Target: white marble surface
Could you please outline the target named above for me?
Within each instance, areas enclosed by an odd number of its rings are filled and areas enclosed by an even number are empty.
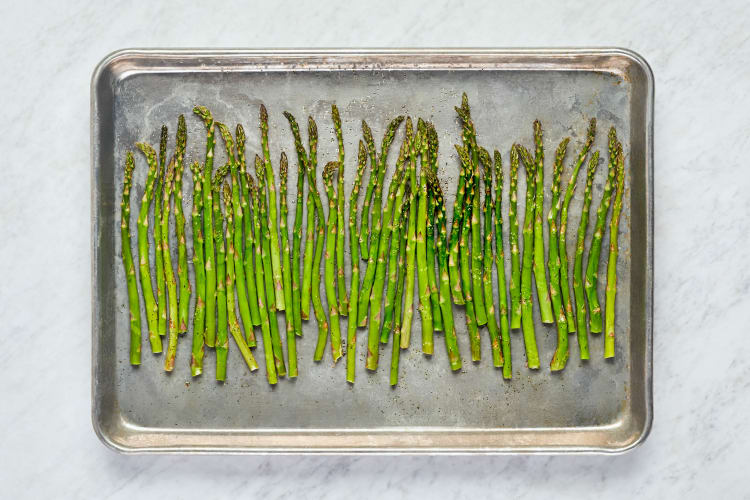
[[[76,498],[221,497],[410,497],[418,493],[446,497],[634,497],[738,498],[748,495],[747,461],[750,438],[750,350],[743,311],[750,307],[749,207],[750,167],[745,159],[750,146],[750,41],[746,28],[750,5],[744,1],[710,2],[520,2],[502,7],[499,2],[395,1],[350,6],[336,2],[260,3],[234,8],[227,2],[212,2],[209,9],[165,3],[112,2],[106,7],[78,0],[69,2],[13,2],[3,6],[0,144],[4,153],[0,174],[0,368],[0,429],[0,496],[7,498],[72,497]],[[120,456],[100,445],[90,425],[89,79],[96,62],[115,48],[147,47],[486,46],[624,46],[638,51],[651,63],[656,77],[656,138],[655,183],[656,212],[654,389],[655,417],[652,434],[641,448],[619,457],[234,457]]]

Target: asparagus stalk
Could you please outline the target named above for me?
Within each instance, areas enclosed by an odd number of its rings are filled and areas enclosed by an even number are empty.
[[[550,292],[553,310],[558,333],[558,345],[551,361],[550,367],[552,371],[562,370],[566,366],[569,355],[568,342],[568,331],[567,318],[561,290],[560,275],[561,262],[559,256],[559,241],[557,220],[561,204],[560,195],[560,188],[564,157],[566,153],[569,138],[565,138],[559,145],[556,151],[553,169],[553,176],[551,190],[551,206],[547,218],[549,230],[549,241],[548,268],[550,276]]]
[[[337,210],[338,204],[336,192],[333,183],[333,176],[340,165],[334,161],[325,165],[322,175],[329,203],[326,246],[325,255],[325,286],[331,329],[331,346],[334,365],[342,355],[342,349],[337,297],[336,293],[334,272],[335,266],[335,255],[337,239],[337,229],[338,218]]]
[[[345,240],[344,220],[345,210],[344,187],[344,161],[345,157],[342,128],[340,115],[337,107],[334,103],[332,106],[332,118],[337,139],[339,152],[338,159],[339,165],[337,179],[338,184],[337,191],[338,208],[337,209],[337,226],[336,255],[336,267],[338,291],[339,309],[339,314],[346,317],[349,306],[349,300],[347,294],[344,271],[344,252]]]
[[[398,246],[394,238],[394,245],[399,247],[398,262],[398,277],[396,282],[395,305],[394,334],[392,346],[390,374],[390,385],[395,386],[398,381],[399,359],[400,361],[401,317],[403,293],[403,289],[406,273],[406,249],[408,237],[407,227],[411,201],[410,196],[406,196],[403,204],[399,219],[399,232]]]
[[[398,116],[390,122],[382,141],[380,154],[378,158],[377,179],[373,197],[372,218],[372,230],[370,236],[370,247],[368,253],[368,262],[359,299],[360,303],[358,307],[358,319],[359,327],[363,327],[367,324],[368,312],[368,305],[370,298],[377,264],[376,260],[383,226],[382,213],[382,197],[387,166],[387,156],[395,133],[403,120],[403,116]]]
[[[494,292],[492,280],[492,269],[495,258],[492,250],[493,215],[494,207],[492,197],[492,161],[486,149],[482,148],[479,155],[484,171],[485,202],[483,206],[484,228],[484,241],[482,278],[484,299],[487,317],[487,323],[490,334],[493,366],[502,367],[504,363],[501,347],[501,340],[494,305]]]
[[[226,244],[224,238],[224,216],[221,209],[221,192],[224,178],[229,170],[229,164],[226,164],[217,170],[213,180],[214,193],[212,197],[213,204],[214,242],[216,250],[217,264],[216,268],[217,278],[216,296],[217,306],[217,331],[215,345],[217,365],[216,373],[217,379],[225,369],[228,343],[227,334],[228,329],[226,297]]]
[[[247,287],[247,299],[252,325],[260,326],[260,314],[258,304],[257,290],[254,278],[253,251],[255,238],[252,220],[250,214],[249,187],[246,162],[245,147],[246,138],[243,126],[239,123],[236,128],[237,153],[239,165],[238,181],[241,185],[242,193],[240,205],[243,216],[242,218],[245,234],[243,258],[244,276]],[[256,344],[254,329],[246,327],[245,333],[248,346],[253,348]],[[234,244],[236,249],[242,246]]]
[[[187,252],[185,230],[185,217],[182,202],[183,198],[182,189],[182,181],[184,169],[184,157],[186,145],[186,125],[184,115],[180,115],[178,119],[178,125],[176,143],[175,160],[176,164],[174,193],[175,201],[175,229],[178,242],[178,262],[177,266],[179,283],[178,314],[178,330],[181,335],[188,331],[189,310],[189,301],[191,293],[191,287],[188,275]]]
[[[322,303],[320,292],[320,285],[321,277],[320,270],[325,240],[326,220],[316,181],[318,132],[316,122],[309,116],[308,123],[309,151],[309,161],[307,167],[309,189],[317,214],[317,237],[311,270],[312,276],[312,299],[314,311],[318,325],[318,338],[314,355],[314,361],[321,361],[324,353],[325,345],[328,335],[329,324]],[[308,208],[314,205],[309,203]]]
[[[504,255],[503,238],[502,201],[503,182],[502,159],[499,151],[494,150],[494,169],[496,182],[495,211],[495,226],[496,260],[500,318],[500,327],[503,362],[503,375],[504,379],[512,379],[511,349],[510,344],[508,308],[506,290],[505,265]]]
[[[172,158],[168,165],[164,181],[164,188],[163,203],[161,217],[161,244],[167,293],[169,312],[168,330],[169,336],[167,352],[164,367],[165,371],[173,371],[179,333],[178,328],[178,310],[176,281],[171,259],[171,252],[169,242],[169,224],[170,204],[172,196],[175,170],[174,158]]]
[[[465,301],[462,290],[460,272],[459,243],[463,225],[464,210],[463,201],[466,194],[465,177],[463,174],[464,165],[462,160],[462,166],[458,178],[456,195],[453,208],[453,219],[451,229],[449,248],[449,273],[452,290],[453,302],[457,305],[464,305]],[[460,108],[465,116],[470,116],[470,112],[467,94],[464,92],[462,96],[462,104]]]
[[[165,182],[166,164],[168,133],[168,129],[166,125],[162,125],[158,160],[159,168],[156,179],[156,185],[154,209],[154,219],[153,236],[155,244],[155,260],[158,318],[158,328],[160,336],[165,336],[167,332],[167,300],[165,275],[163,261],[162,238],[161,234],[162,204]]]
[[[234,251],[234,257],[238,261],[234,263],[236,286],[237,284],[237,296],[242,324],[245,330],[247,338],[252,340],[252,345],[255,345],[252,319],[248,302],[244,265],[245,261],[242,248],[242,235],[245,214],[240,201],[240,195],[239,166],[234,151],[234,142],[231,135],[231,131],[223,124],[217,122],[216,126],[218,127],[224,141],[230,168],[231,188],[230,193],[232,197],[231,204],[227,205],[233,209],[232,220],[234,226],[232,232],[237,241],[233,241]]]
[[[357,169],[349,203],[349,228],[351,263],[351,280],[350,287],[352,299],[349,304],[347,327],[347,381],[351,383],[355,382],[356,350],[357,311],[358,305],[359,279],[359,240],[357,232],[357,206],[362,177],[367,161],[365,144],[360,140],[359,144],[358,161]]]
[[[235,271],[242,262],[236,253],[236,245],[242,241],[241,235],[237,235],[235,231],[242,229],[242,224],[238,224],[234,216],[236,213],[242,214],[241,207],[239,211],[233,204],[239,202],[237,194],[234,190],[230,190],[229,185],[225,182],[223,191],[227,222],[226,229],[227,252],[226,297],[229,329],[248,367],[251,372],[258,369],[257,363],[242,334],[235,308]],[[220,374],[217,370],[217,379],[224,381],[226,373],[226,357]],[[228,341],[224,338],[224,353],[228,348]],[[238,188],[233,175],[232,183]],[[220,352],[217,347],[217,359]]]
[[[452,371],[460,370],[462,364],[454,326],[450,293],[450,281],[448,267],[447,242],[447,228],[445,212],[445,206],[441,187],[436,175],[436,169],[433,168],[428,174],[428,183],[435,207],[435,225],[439,233],[436,240],[438,260],[439,278],[440,283],[438,300],[444,327],[446,350]]]
[[[268,208],[264,183],[266,165],[257,154],[255,160],[256,175],[258,180],[259,216],[261,223],[262,262],[264,271],[266,302],[266,306],[268,310],[268,319],[270,324],[271,342],[273,350],[274,361],[277,375],[281,377],[286,376],[286,371],[278,326],[276,303],[274,298],[276,287],[273,277],[273,270],[270,256],[271,252],[270,245],[271,240],[269,223]]]
[[[196,286],[196,294],[193,319],[193,334],[191,364],[191,373],[193,377],[200,375],[202,371],[204,352],[205,301],[205,289],[206,291],[204,260],[204,238],[201,217],[203,198],[202,192],[203,176],[202,170],[198,162],[194,162],[191,166],[193,185],[193,204],[191,218],[193,237],[193,263]]]
[[[533,126],[534,130],[536,173],[535,183],[536,191],[534,214],[534,248],[533,271],[540,311],[540,315],[543,323],[552,323],[554,319],[547,283],[544,256],[544,239],[542,219],[544,194],[544,155],[541,123],[536,119]]]
[[[459,245],[463,225],[462,223],[465,216],[465,208],[463,204],[466,192],[464,169],[462,165],[459,175],[457,186],[457,190],[453,208],[453,218],[451,226],[451,230],[449,246],[449,272],[453,302],[457,305],[464,305],[465,301],[462,290],[460,272]]]
[[[252,202],[253,207],[252,218],[253,226],[256,237],[254,243],[255,260],[256,264],[254,274],[256,285],[258,301],[258,308],[261,321],[261,326],[267,378],[269,384],[273,385],[277,383],[277,375],[270,328],[270,320],[266,304],[265,281],[265,275],[262,256],[261,216],[259,208],[259,195],[258,190],[254,183],[252,176],[248,172],[247,177],[249,192],[249,202]]]
[[[213,234],[213,190],[212,186],[213,172],[213,161],[215,141],[214,132],[214,122],[210,111],[204,106],[196,106],[193,111],[203,120],[207,131],[205,162],[203,170],[203,230],[205,238],[205,251],[206,301],[205,332],[204,339],[207,346],[213,348],[215,344],[216,332],[216,265]]]
[[[411,180],[413,189],[419,189],[417,215],[416,240],[416,251],[418,286],[422,333],[422,352],[428,355],[433,355],[433,325],[426,250],[427,188],[426,176],[430,168],[426,134],[424,122],[420,119],[419,123],[416,148],[419,152],[421,161],[419,185],[416,182],[416,175]]]
[[[282,272],[286,307],[285,312],[287,343],[287,352],[289,367],[289,377],[294,378],[298,376],[297,367],[296,334],[295,330],[294,307],[292,296],[292,279],[290,265],[290,253],[287,224],[288,213],[287,198],[288,160],[286,154],[282,151],[280,162],[280,186],[279,190],[280,204],[280,219],[279,228],[281,240],[282,264]]]
[[[572,296],[570,290],[570,282],[568,272],[568,262],[567,241],[566,236],[569,205],[574,193],[580,168],[584,162],[595,136],[596,124],[596,119],[592,117],[587,133],[587,137],[583,147],[578,156],[573,166],[573,171],[569,180],[563,202],[560,211],[559,245],[560,267],[560,276],[562,296],[566,314],[568,333],[574,333],[576,330],[576,320],[573,308]]]
[[[429,193],[427,203],[427,225],[426,254],[428,266],[428,279],[430,294],[431,309],[433,317],[433,326],[435,331],[443,331],[443,325],[442,314],[439,301],[438,279],[435,273],[436,252],[435,223],[435,214],[436,210],[435,201],[430,188],[428,178],[428,187]],[[426,137],[428,148],[430,173],[431,172],[437,175],[439,142],[436,129],[432,123],[428,122],[426,125]]]
[[[588,337],[586,307],[584,296],[583,277],[583,258],[585,239],[588,226],[590,207],[592,200],[592,189],[594,177],[598,166],[599,156],[598,150],[592,156],[588,164],[583,205],[577,233],[576,249],[574,263],[573,287],[575,296],[576,309],[577,333],[581,360],[589,360]]]
[[[221,207],[223,176],[218,178],[220,171],[218,171],[214,183],[215,192],[213,197],[214,203],[214,237],[217,250],[217,301],[218,317],[215,349],[216,355],[216,381],[224,381],[226,377],[226,365],[228,353],[228,333],[229,323],[228,314],[229,310],[226,283],[228,282],[227,261],[232,258],[227,259],[227,252],[226,245],[232,240],[227,238],[225,243],[224,217]],[[225,208],[227,208],[227,218],[231,212],[231,207],[225,204],[232,194],[225,192],[224,197]],[[227,226],[233,226],[233,221],[227,220]]]
[[[410,118],[406,120],[406,139],[409,149],[409,175],[411,190],[410,195],[409,214],[407,230],[406,259],[406,275],[403,319],[401,326],[400,346],[403,350],[409,347],[413,315],[416,249],[417,203],[417,192],[418,186],[416,180],[416,148],[417,138],[413,136],[413,126]]]
[[[371,317],[369,324],[368,339],[368,350],[366,360],[366,367],[371,370],[377,369],[379,358],[379,342],[381,335],[381,315],[382,297],[385,284],[386,258],[390,237],[393,230],[393,221],[394,205],[399,214],[405,190],[404,173],[404,164],[405,146],[402,145],[396,165],[396,171],[390,186],[383,219],[385,226],[380,235],[377,253],[376,270],[371,294],[365,302],[359,305],[366,307],[369,300]]]
[[[122,258],[125,272],[128,291],[128,302],[130,321],[130,365],[140,365],[141,359],[141,326],[140,305],[134,264],[131,247],[130,228],[130,192],[132,185],[132,177],[135,166],[134,159],[132,152],[128,151],[126,157],[121,206],[121,236]]]
[[[433,316],[433,327],[436,332],[443,331],[443,324],[439,301],[439,295],[437,282],[437,278],[435,274],[436,250],[435,227],[434,217],[435,211],[435,202],[432,195],[428,196],[426,238],[426,256],[428,271],[428,281],[430,297],[431,309]]]
[[[311,295],[313,258],[315,229],[314,220],[315,212],[314,197],[308,195],[306,232],[301,292],[299,300],[300,306],[300,320],[308,320]],[[308,169],[309,164],[307,154],[302,143],[298,123],[291,113],[285,110],[284,115],[288,120],[293,135],[298,158],[298,173],[297,213],[301,219],[302,187],[304,183],[304,176],[306,172],[310,175]],[[295,216],[295,229],[299,220]],[[297,266],[299,259],[299,251],[297,251]],[[309,137],[311,144],[313,138]]]
[[[471,227],[472,205],[475,194],[475,184],[471,181],[472,173],[472,167],[467,148],[456,146],[462,165],[462,173],[465,183],[469,188],[466,198],[464,212],[462,216],[462,225],[460,237],[460,273],[466,312],[465,310],[466,323],[470,341],[472,361],[481,361],[481,344],[475,312],[471,278],[471,265],[469,247],[469,242]]]
[[[151,202],[154,196],[157,169],[156,154],[152,146],[144,143],[137,143],[136,145],[146,157],[149,167],[144,194],[142,198],[137,222],[138,236],[139,267],[141,287],[144,299],[149,338],[153,354],[162,352],[162,344],[158,329],[158,307],[155,301],[152,287],[149,258],[148,221]]]
[[[470,221],[471,225],[471,270],[472,296],[477,325],[481,326],[487,323],[487,315],[483,295],[482,271],[483,263],[480,219],[479,152],[476,140],[476,130],[469,113],[468,100],[464,99],[462,108],[456,107],[457,113],[464,123],[464,130],[462,136],[464,144],[469,154],[471,175],[469,179],[475,194],[472,198],[472,204],[471,209],[472,217]]]
[[[393,242],[390,247],[390,252],[388,260],[388,284],[386,288],[386,296],[385,300],[383,324],[381,331],[380,338],[381,343],[387,343],[394,323],[394,310],[395,305],[397,288],[396,284],[399,274],[397,266],[399,258],[399,252],[400,242],[403,236],[401,232],[406,230],[406,223],[402,226],[400,217],[404,207],[408,200],[410,191],[405,178],[399,187],[404,187],[399,201],[398,196],[399,192],[397,192],[397,199],[394,206],[391,228]],[[407,144],[406,141],[403,141],[400,156],[400,163],[404,164]],[[400,320],[396,320],[395,323],[400,324]]]
[[[364,198],[359,236],[359,243],[362,260],[369,260],[369,244],[370,232],[369,228],[370,208],[374,191],[377,185],[378,177],[378,168],[377,153],[373,136],[371,130],[366,122],[362,120],[362,127],[363,135],[369,156],[370,156],[371,172]]]
[[[604,348],[604,358],[612,358],[615,354],[615,305],[617,278],[616,274],[618,253],[618,241],[619,221],[622,208],[622,202],[624,190],[624,159],[622,149],[620,146],[617,152],[617,185],[615,198],[613,208],[612,218],[610,222],[610,246],[607,270],[606,299],[605,333]]]
[[[292,275],[291,279],[292,287],[292,304],[294,325],[294,331],[297,336],[302,336],[301,322],[302,318],[301,311],[301,281],[300,256],[303,215],[304,193],[305,170],[304,149],[303,156],[298,155],[297,186],[294,224],[293,228],[292,259]]]
[[[614,127],[609,131],[609,163],[608,176],[604,188],[603,196],[598,209],[594,233],[589,253],[584,286],[589,304],[589,323],[591,333],[600,333],[602,329],[602,322],[601,309],[598,299],[598,293],[597,289],[598,279],[599,260],[601,248],[601,243],[606,227],[606,220],[611,202],[612,192],[615,187],[615,179],[617,168],[617,159],[618,151],[621,147],[618,141]]]
[[[261,103],[260,110],[260,118],[261,140],[266,178],[266,183],[268,202],[268,214],[270,237],[270,244],[271,260],[273,271],[273,279],[275,290],[275,300],[276,310],[283,311],[285,308],[285,303],[279,243],[279,235],[277,219],[278,217],[275,182],[273,170],[271,163],[268,140],[268,115],[265,106]]]
[[[535,170],[538,166],[528,151],[522,145],[513,146],[518,150],[526,170],[526,202],[523,229],[523,263],[521,281],[521,293],[522,325],[528,369],[539,369],[539,359],[534,328],[533,305],[531,290],[533,260],[534,256],[535,190],[539,187],[536,183],[537,178]]]
[[[518,219],[517,215],[518,211],[518,200],[517,196],[519,156],[518,150],[515,146],[511,148],[510,155],[511,162],[510,166],[509,211],[509,222],[510,226],[509,237],[509,241],[511,256],[511,272],[509,288],[511,301],[510,324],[510,329],[517,329],[521,327],[522,310],[520,296],[521,274],[520,270],[519,229]]]

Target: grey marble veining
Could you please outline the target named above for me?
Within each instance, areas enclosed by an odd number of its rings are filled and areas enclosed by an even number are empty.
[[[749,176],[744,154],[750,146],[747,113],[750,47],[745,25],[750,6],[742,1],[704,2],[558,3],[529,2],[501,6],[493,2],[387,2],[352,5],[302,1],[285,7],[269,2],[242,7],[214,3],[204,10],[168,3],[137,6],[122,1],[98,8],[80,1],[16,3],[4,9],[3,47],[1,144],[5,153],[0,184],[0,315],[1,423],[5,433],[0,451],[0,483],[7,498],[73,497],[80,498],[182,497],[264,495],[270,498],[352,496],[406,498],[420,493],[442,497],[496,496],[530,499],[550,494],[579,497],[741,497],[747,494],[747,463],[750,364],[744,312],[750,305],[750,252],[744,243],[750,233]],[[109,51],[128,46],[218,47],[339,46],[561,46],[626,46],[644,55],[656,75],[654,400],[655,418],[651,436],[639,449],[620,457],[232,457],[119,456],[100,445],[90,426],[90,289],[89,78],[96,63]]]

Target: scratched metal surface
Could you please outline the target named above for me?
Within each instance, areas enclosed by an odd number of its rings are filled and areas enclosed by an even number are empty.
[[[142,51],[120,53],[102,63],[92,81],[93,425],[104,442],[123,451],[232,451],[255,452],[408,451],[413,452],[620,451],[634,446],[647,435],[651,419],[651,74],[637,57],[624,51],[521,51],[337,53],[294,53]],[[542,325],[535,307],[536,331],[542,365],[539,371],[526,369],[521,331],[512,331],[513,380],[503,381],[500,371],[492,367],[488,331],[482,328],[482,362],[471,363],[463,307],[453,307],[464,368],[457,374],[449,370],[442,334],[435,334],[435,356],[421,354],[419,313],[415,310],[411,349],[402,352],[398,387],[388,387],[391,345],[381,347],[381,368],[374,374],[364,370],[367,329],[359,329],[356,384],[345,382],[345,358],[333,367],[329,348],[322,363],[311,361],[317,332],[314,320],[303,324],[304,336],[298,339],[299,378],[270,387],[265,380],[261,345],[254,351],[262,369],[250,374],[231,340],[226,384],[213,381],[215,355],[207,349],[204,376],[191,379],[189,368],[192,329],[180,339],[174,373],[163,372],[163,355],[151,355],[144,326],[142,365],[135,368],[128,364],[129,337],[126,290],[120,250],[119,213],[124,155],[139,140],[158,146],[160,125],[168,124],[172,150],[178,114],[186,114],[188,133],[186,163],[204,159],[206,129],[191,111],[194,105],[205,104],[220,122],[245,126],[249,156],[259,151],[258,106],[263,101],[269,110],[271,155],[278,181],[278,158],[283,149],[290,157],[290,231],[294,215],[297,162],[290,131],[282,112],[288,109],[302,123],[312,114],[320,128],[319,166],[337,156],[329,109],[334,101],[341,111],[346,154],[345,178],[347,202],[353,181],[361,120],[365,118],[379,140],[388,122],[399,113],[433,120],[440,138],[439,173],[451,217],[459,161],[452,145],[460,141],[460,126],[454,110],[464,91],[468,94],[481,145],[502,151],[505,175],[504,214],[507,218],[509,150],[514,141],[532,146],[532,120],[539,117],[545,129],[545,211],[549,209],[552,160],[557,143],[568,135],[571,139],[562,186],[566,186],[573,157],[580,149],[590,117],[599,120],[594,148],[603,154],[595,181],[591,214],[594,219],[606,175],[606,131],[614,124],[623,143],[626,160],[626,187],[619,239],[616,358],[604,361],[602,335],[590,335],[591,361],[580,362],[575,335],[571,335],[571,357],[565,371],[554,375],[547,368],[557,342],[554,325]],[[134,228],[147,170],[144,157],[136,151],[132,224]],[[581,180],[570,208],[568,251],[572,262],[583,192]],[[391,178],[403,131],[402,125],[389,155],[387,183]],[[522,171],[519,186],[519,222],[523,220],[525,184]],[[184,209],[190,212],[192,185],[189,174],[184,187]],[[604,238],[600,269],[605,273],[609,233]],[[215,165],[225,161],[222,140],[217,141]],[[599,296],[604,300],[604,283],[600,281]],[[350,270],[347,238],[346,274]],[[283,335],[284,316],[277,318]],[[586,245],[591,241],[591,220]]]

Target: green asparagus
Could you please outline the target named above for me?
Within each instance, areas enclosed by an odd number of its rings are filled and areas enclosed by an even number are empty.
[[[141,327],[140,302],[137,285],[136,276],[131,247],[130,226],[130,192],[132,185],[132,178],[135,165],[132,152],[128,151],[126,157],[121,206],[121,239],[122,257],[128,291],[128,301],[130,324],[130,365],[140,365],[141,359]]]
[[[533,270],[542,323],[553,323],[554,319],[546,278],[543,224],[542,224],[544,192],[544,155],[541,123],[535,119],[533,127],[534,131],[536,174],[535,183],[534,232],[534,247]]]
[[[186,125],[184,116],[180,115],[178,119],[178,125],[176,141],[175,159],[176,165],[174,187],[175,225],[176,236],[178,243],[178,261],[177,266],[179,283],[178,312],[178,332],[182,334],[187,333],[189,317],[189,301],[191,293],[191,287],[188,275],[187,252],[185,230],[185,217],[183,207],[182,183],[184,168],[184,157],[186,145]]]
[[[282,273],[286,306],[285,313],[287,341],[287,355],[289,367],[289,377],[294,378],[298,376],[297,365],[296,336],[294,322],[294,306],[292,296],[292,279],[290,266],[291,262],[287,224],[288,212],[287,199],[288,160],[286,154],[282,151],[280,162],[280,185],[279,189],[280,207],[280,220],[279,227],[281,242],[282,264]]]
[[[539,369],[539,359],[534,328],[533,303],[531,289],[532,269],[534,254],[535,192],[537,188],[536,181],[536,171],[537,165],[528,151],[523,146],[515,145],[525,166],[526,172],[526,200],[523,229],[523,245],[521,287],[522,325],[528,369]]]
[[[167,155],[168,129],[166,125],[162,125],[161,131],[159,153],[158,159],[159,169],[157,173],[154,209],[154,219],[153,236],[155,244],[155,262],[158,317],[158,328],[160,336],[165,336],[167,332],[167,317],[168,311],[167,304],[166,285],[163,261],[162,238],[161,234],[162,204],[165,180]]]
[[[359,240],[357,232],[357,208],[362,176],[367,162],[366,149],[364,144],[360,139],[358,157],[358,165],[349,203],[349,227],[351,262],[351,278],[350,289],[353,300],[349,301],[347,328],[347,381],[351,383],[355,382],[356,352],[357,311],[358,305],[359,279]]]
[[[621,146],[617,153],[617,185],[615,198],[613,207],[612,218],[610,222],[610,247],[607,270],[606,299],[605,333],[604,350],[604,358],[612,358],[615,354],[615,305],[617,278],[616,274],[618,253],[619,252],[618,243],[619,220],[622,208],[622,202],[624,190],[624,159]]]
[[[334,272],[335,266],[335,254],[337,239],[337,229],[338,218],[337,209],[338,205],[336,192],[333,183],[333,176],[340,165],[334,161],[326,164],[322,173],[323,180],[329,203],[325,257],[325,286],[331,329],[331,347],[334,365],[342,355],[342,350],[338,304],[336,293]]]
[[[519,228],[517,213],[518,213],[518,199],[517,195],[519,158],[518,148],[514,146],[510,152],[510,160],[509,217],[510,230],[509,233],[509,242],[511,257],[511,273],[509,287],[511,301],[510,320],[510,329],[517,329],[521,327],[522,310],[520,296],[521,273],[520,269]]]
[[[205,299],[205,289],[206,291],[204,260],[204,241],[201,217],[203,198],[202,193],[203,175],[202,170],[198,162],[194,162],[191,166],[193,185],[193,204],[191,218],[193,237],[193,264],[195,276],[196,292],[193,319],[193,334],[191,364],[191,373],[193,377],[200,375],[202,371],[204,352]]]
[[[499,151],[494,150],[494,168],[496,183],[495,212],[496,267],[497,272],[499,303],[501,340],[503,361],[503,377],[506,379],[512,379],[512,369],[508,311],[506,289],[505,265],[503,239],[502,200],[503,182],[502,159]]]
[[[569,355],[568,342],[568,331],[567,318],[561,290],[560,275],[561,262],[559,256],[558,223],[557,221],[561,204],[560,193],[560,186],[564,159],[567,149],[569,138],[565,138],[559,145],[556,151],[553,169],[553,176],[551,190],[551,205],[547,218],[549,230],[549,239],[548,268],[550,276],[550,295],[558,333],[558,345],[551,361],[550,367],[552,371],[562,370],[566,366]]]

